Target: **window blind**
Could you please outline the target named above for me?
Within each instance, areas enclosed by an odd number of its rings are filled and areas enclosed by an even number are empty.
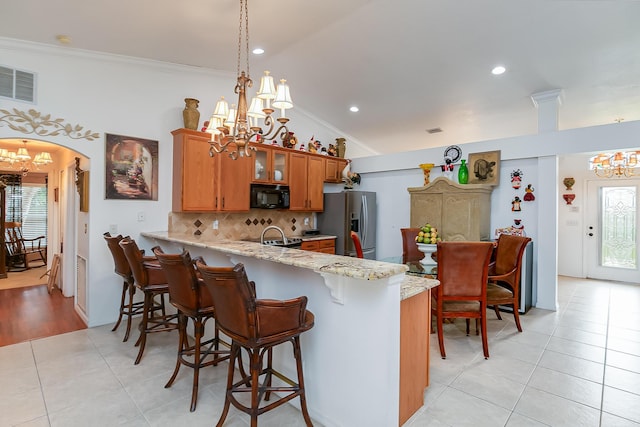
[[[47,227],[47,186],[44,184],[33,184],[23,183],[22,188],[22,231],[24,238],[34,238],[40,236],[46,236],[41,244],[46,245]],[[13,198],[12,187],[7,187],[7,199]]]

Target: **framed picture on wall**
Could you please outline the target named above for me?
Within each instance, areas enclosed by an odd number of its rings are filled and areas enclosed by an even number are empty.
[[[470,153],[468,157],[469,173],[469,184],[474,184],[499,185],[500,155],[500,150],[492,151],[476,153]]]
[[[158,141],[134,137],[111,134],[106,134],[105,171],[105,177],[106,199],[153,200],[157,200],[158,186]]]

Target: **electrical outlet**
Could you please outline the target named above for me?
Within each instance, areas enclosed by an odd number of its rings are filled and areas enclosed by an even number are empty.
[[[309,221],[310,222],[308,217],[305,217],[304,220],[304,225],[307,226],[309,225]]]
[[[137,220],[138,222],[142,222],[145,221],[145,213],[142,211],[137,213]]]
[[[117,224],[110,224],[109,227],[109,233],[113,236],[117,235],[118,233],[118,228]]]
[[[218,220],[214,220],[212,224],[212,228],[216,230],[219,228],[219,222]]]

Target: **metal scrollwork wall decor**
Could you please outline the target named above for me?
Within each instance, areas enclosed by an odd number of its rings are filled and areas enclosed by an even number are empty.
[[[40,136],[55,136],[63,134],[72,139],[85,139],[92,141],[100,137],[99,133],[86,130],[80,125],[72,125],[68,123],[64,123],[64,119],[60,118],[52,119],[51,114],[44,115],[36,110],[31,109],[26,112],[14,108],[12,112],[0,108],[0,126],[6,124],[13,130],[26,134],[36,134]]]

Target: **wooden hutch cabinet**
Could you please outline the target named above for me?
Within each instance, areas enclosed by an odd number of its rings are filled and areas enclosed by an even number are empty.
[[[446,241],[466,240],[475,241],[487,241],[492,240],[490,228],[491,194],[493,187],[489,185],[471,184],[458,184],[444,177],[439,177],[425,187],[408,188],[411,202],[410,227],[420,227],[426,223],[429,223],[437,228],[442,239]]]
[[[209,153],[210,134],[186,129],[177,129],[172,132],[173,138],[173,188],[172,211],[180,212],[249,211],[250,191],[250,176],[252,165],[252,158],[241,157],[236,160],[229,158],[228,153],[221,153],[211,157]]]
[[[305,152],[298,152],[292,151],[289,155],[290,177],[289,181],[290,193],[290,210],[295,211],[323,211],[323,186],[325,170],[325,165],[323,156],[310,154]]]

